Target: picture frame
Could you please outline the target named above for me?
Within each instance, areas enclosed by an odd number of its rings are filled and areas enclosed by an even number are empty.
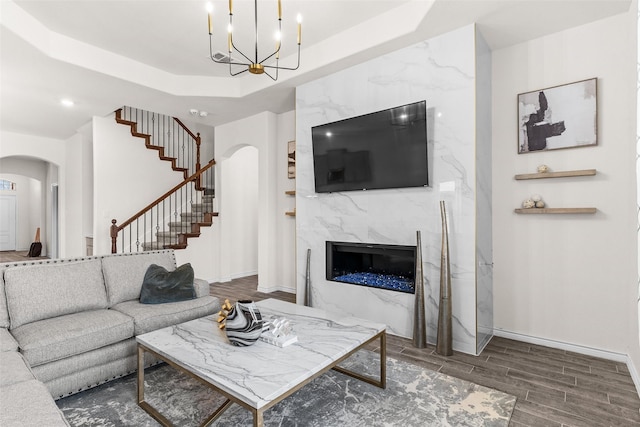
[[[593,146],[597,145],[597,77],[584,80],[523,93],[517,94],[518,122],[518,154],[530,153],[560,149]]]
[[[288,178],[290,179],[294,179],[296,170],[295,165],[296,150],[295,147],[295,141],[288,141],[287,156]]]

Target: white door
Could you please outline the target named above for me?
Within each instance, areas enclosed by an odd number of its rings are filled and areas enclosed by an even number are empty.
[[[10,195],[0,195],[0,251],[12,251],[16,250],[16,196]]]

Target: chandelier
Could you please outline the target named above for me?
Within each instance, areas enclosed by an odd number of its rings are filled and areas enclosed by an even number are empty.
[[[211,3],[207,3],[208,19],[208,27],[210,46],[210,56],[211,60],[217,63],[229,65],[229,72],[232,77],[248,71],[253,74],[265,74],[275,81],[278,77],[279,70],[298,70],[300,63],[301,29],[301,17],[298,13],[297,20],[297,63],[295,67],[284,67],[279,64],[281,44],[282,18],[282,13],[281,0],[278,0],[277,6],[278,20],[278,30],[276,34],[276,45],[274,51],[261,58],[258,52],[258,17],[257,0],[254,0],[254,13],[255,45],[253,58],[251,58],[235,46],[233,35],[233,0],[229,0],[229,23],[227,28],[228,36],[228,56],[224,56],[213,52],[213,36],[212,13],[213,8]],[[232,58],[232,53],[236,53],[245,60]],[[238,71],[238,66],[243,68]]]

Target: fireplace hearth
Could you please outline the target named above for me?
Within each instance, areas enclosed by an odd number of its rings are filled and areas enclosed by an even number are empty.
[[[415,268],[416,246],[387,245],[364,243],[332,242],[326,241],[326,279],[331,281],[371,287],[408,293],[415,293]]]

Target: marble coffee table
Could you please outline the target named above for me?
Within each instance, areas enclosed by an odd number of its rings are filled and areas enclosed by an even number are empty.
[[[327,371],[333,369],[380,387],[386,388],[386,325],[272,299],[256,303],[264,319],[273,316],[288,318],[299,341],[283,348],[260,341],[249,347],[235,347],[229,343],[224,332],[217,327],[216,316],[205,317],[138,336],[138,404],[161,424],[167,426],[172,425],[170,421],[144,399],[144,353],[149,352],[175,368],[184,371],[226,397],[226,401],[211,415],[201,425],[209,425],[231,405],[237,403],[253,413],[254,427],[263,426],[263,412]],[[375,339],[380,341],[380,378],[370,378],[337,366],[342,361]]]

